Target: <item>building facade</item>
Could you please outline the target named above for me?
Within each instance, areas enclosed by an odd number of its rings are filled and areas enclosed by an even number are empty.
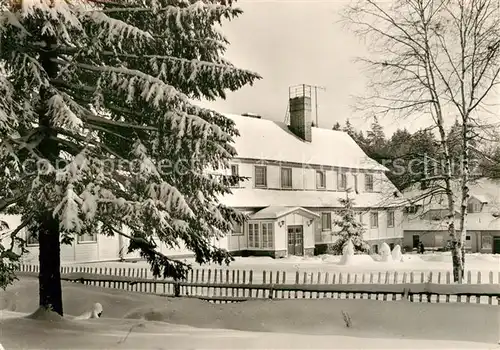
[[[350,136],[344,132],[312,127],[310,111],[310,98],[304,94],[297,96],[291,96],[289,101],[290,125],[253,116],[228,115],[235,123],[241,135],[235,139],[236,156],[227,172],[247,178],[232,190],[232,194],[221,198],[222,202],[247,214],[250,219],[242,226],[236,225],[234,231],[226,237],[223,245],[235,254],[248,255],[270,255],[276,257],[291,255],[309,255],[324,252],[329,244],[335,242],[338,229],[334,224],[340,206],[339,199],[345,198],[347,189],[354,202],[358,217],[365,227],[365,238],[370,244],[373,252],[377,252],[382,243],[386,241],[389,245],[402,244],[403,232],[403,197],[385,175],[386,168],[368,157]]]
[[[500,180],[492,180],[483,178],[474,181],[469,185],[470,195],[467,208],[468,212],[466,222],[467,232],[465,242],[466,250],[470,252],[492,253],[500,254]],[[451,239],[447,231],[447,200],[444,194],[425,196],[427,190],[411,189],[404,192],[405,197],[411,201],[415,198],[422,198],[406,208],[404,216],[404,246],[408,249],[414,249],[421,241],[426,249],[444,250]],[[459,185],[456,180],[453,184],[456,203],[455,212],[456,216],[455,227],[459,230],[460,206],[460,194]]]
[[[386,241],[389,245],[402,244],[403,234],[403,197],[385,175],[386,168],[368,157],[348,134],[344,132],[313,127],[311,119],[310,96],[300,94],[289,98],[290,123],[281,123],[250,115],[226,115],[235,122],[241,136],[235,138],[234,143],[238,156],[233,159],[225,173],[237,174],[247,179],[232,189],[232,194],[220,198],[221,202],[247,214],[249,219],[242,225],[234,224],[231,234],[213,243],[238,255],[266,255],[278,258],[290,255],[310,255],[325,252],[328,245],[336,240],[335,232],[339,229],[334,225],[337,211],[342,208],[338,199],[345,198],[347,190],[354,201],[358,218],[366,227],[365,238],[370,244],[373,252],[377,252],[382,243]],[[138,254],[127,254],[128,240],[120,236],[110,237],[93,235],[77,237],[71,245],[63,246],[61,252],[62,262],[82,262],[138,258]],[[163,244],[158,244],[163,253],[172,256],[185,256],[191,253],[185,249],[168,250]],[[26,257],[27,261],[38,260],[37,241],[28,239],[30,254]]]

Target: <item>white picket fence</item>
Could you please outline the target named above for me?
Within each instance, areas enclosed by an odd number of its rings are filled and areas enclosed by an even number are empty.
[[[250,270],[219,268],[208,269],[192,269],[187,276],[187,281],[194,281],[203,276],[203,280],[207,282],[227,282],[236,283],[243,279],[249,279],[250,283],[315,284],[389,284],[412,283],[424,283],[428,282],[440,284],[453,284],[453,277],[451,271],[390,271],[368,272],[326,272],[318,271],[312,272],[302,271]],[[145,267],[126,267],[122,268],[116,267],[72,266],[61,266],[61,273],[65,274],[81,272],[90,274],[144,278],[153,278],[151,271]],[[500,271],[466,271],[464,284],[500,284]],[[21,265],[20,271],[38,273],[39,265]]]

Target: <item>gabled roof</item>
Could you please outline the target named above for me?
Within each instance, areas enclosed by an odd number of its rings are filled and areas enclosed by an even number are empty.
[[[298,212],[304,216],[310,218],[321,217],[315,213],[304,208],[298,207],[271,206],[263,209],[251,215],[251,219],[277,219],[284,216],[294,213]]]
[[[483,204],[485,204],[489,202],[489,200],[485,195],[479,194],[473,194],[472,193],[471,198],[474,198]]]
[[[469,193],[471,197],[475,198],[481,202],[500,207],[500,180],[482,178],[471,181],[469,184]],[[426,196],[426,193],[432,192],[432,188],[425,190],[421,190],[417,184],[412,187],[403,191],[403,195],[412,203],[415,199],[419,199],[413,204],[424,204],[427,206],[435,207],[446,206],[447,203],[445,193],[432,196]],[[453,192],[459,206],[461,197],[460,184],[459,180],[453,180],[452,183]],[[439,185],[443,187],[444,183]]]
[[[244,158],[287,162],[303,164],[327,166],[369,170],[387,171],[388,169],[366,155],[351,137],[345,132],[312,127],[312,142],[307,142],[302,140],[290,131],[285,123],[237,115],[226,114],[227,117],[234,121],[241,136],[235,138],[234,146],[238,153],[237,158]]]

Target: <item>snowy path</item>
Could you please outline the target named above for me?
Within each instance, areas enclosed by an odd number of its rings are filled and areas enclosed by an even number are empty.
[[[0,295],[0,335],[0,341],[6,350],[22,348],[29,349],[113,349],[117,348],[140,349],[273,349],[334,348],[425,349],[496,348],[500,335],[500,308],[496,306],[473,304],[425,304],[396,301],[307,299],[275,301],[253,301],[237,304],[216,305],[194,299],[170,298],[68,283],[63,283],[64,310],[67,315],[79,315],[96,302],[101,303],[104,311],[102,319],[77,321],[70,319],[62,323],[49,323],[22,318],[12,319],[21,315],[11,312],[30,313],[37,309],[37,280],[33,278],[23,278]],[[346,328],[341,311],[347,312],[352,320],[352,328]]]
[[[367,338],[347,336],[307,335],[278,333],[263,333],[213,329],[204,329],[147,321],[137,321],[113,319],[102,319],[94,321],[68,322],[61,324],[48,324],[44,321],[36,321],[19,318],[20,314],[3,312],[0,315],[2,344],[6,350],[21,349],[193,349],[329,349],[333,348],[354,349],[500,349],[492,344],[471,342],[382,338]],[[6,320],[10,317],[17,317]]]

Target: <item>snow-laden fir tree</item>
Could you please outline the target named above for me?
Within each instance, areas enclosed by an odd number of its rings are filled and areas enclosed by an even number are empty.
[[[229,159],[236,154],[231,142],[237,133],[233,122],[221,115],[193,104],[192,100],[223,98],[228,90],[236,90],[260,77],[255,73],[237,68],[222,57],[228,42],[218,29],[222,21],[234,18],[242,12],[228,0],[23,0],[1,2],[0,33],[1,37],[0,116],[0,212],[22,215],[22,225],[12,228],[10,244],[1,247],[1,281],[9,281],[9,261],[16,261],[26,242],[19,233],[26,229],[38,238],[40,253],[40,306],[63,314],[60,278],[60,241],[66,244],[85,232],[127,236],[131,243],[129,249],[138,251],[151,265],[154,275],[181,277],[188,267],[181,262],[171,260],[157,251],[153,235],[172,248],[182,242],[195,253],[197,262],[230,262],[230,254],[212,245],[213,240],[231,230],[231,222],[243,220],[243,216],[217,202],[239,178],[214,175],[214,171],[228,166]]]
[[[329,248],[329,253],[337,255],[343,254],[343,250],[349,240],[351,240],[355,254],[368,253],[370,248],[368,244],[363,239],[363,235],[365,231],[363,224],[356,218],[356,213],[353,208],[355,202],[349,196],[349,192],[346,190],[346,198],[340,198],[339,201],[342,206],[338,213],[339,219],[334,220],[334,225],[340,229],[333,234],[338,238]]]

